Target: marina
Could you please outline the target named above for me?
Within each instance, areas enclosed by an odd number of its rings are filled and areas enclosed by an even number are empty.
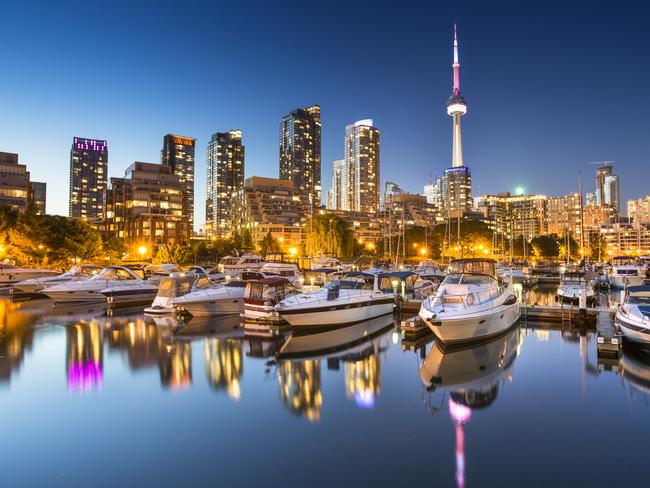
[[[578,468],[539,472],[539,461],[561,464],[569,453],[574,461],[588,466],[598,456],[595,447],[603,437],[641,446],[649,424],[646,376],[650,376],[650,355],[629,346],[604,351],[599,338],[613,338],[612,310],[599,309],[594,323],[565,323],[522,314],[521,321],[496,339],[459,349],[444,350],[425,326],[417,334],[403,327],[409,317],[388,315],[350,325],[317,331],[296,331],[278,326],[277,333],[263,337],[247,334],[238,315],[205,317],[146,316],[140,307],[111,307],[98,303],[58,304],[42,298],[15,302],[0,300],[0,398],[4,412],[14,420],[4,427],[11,441],[2,443],[0,451],[7,460],[31,455],[41,459],[39,471],[24,471],[18,463],[5,467],[0,474],[2,485],[46,483],[52,487],[85,484],[99,475],[121,483],[146,483],[158,478],[164,485],[179,483],[186,477],[205,482],[215,478],[230,486],[260,485],[268,476],[284,478],[289,486],[371,483],[419,485],[434,472],[437,486],[479,486],[484,476],[500,480],[503,486],[546,483],[568,484],[568,480],[588,484],[619,483],[642,476],[642,467],[615,449],[609,457],[620,469],[604,473]],[[309,443],[311,455],[297,463],[284,454],[300,443]],[[116,449],[122,453],[121,470],[117,472],[102,458]],[[534,299],[553,301],[553,289],[538,291]],[[319,469],[324,459],[336,459],[337,469]],[[250,457],[257,459],[258,468],[244,477]],[[174,451],[173,462],[160,463],[170,450]],[[362,467],[353,452],[364,450]],[[65,435],[66,450],[54,448]],[[47,416],[40,404],[47,397]],[[599,422],[603,418],[615,418],[617,422]]]

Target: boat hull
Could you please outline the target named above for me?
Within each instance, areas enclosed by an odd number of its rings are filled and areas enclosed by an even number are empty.
[[[630,286],[640,286],[644,284],[645,280],[644,276],[617,276],[611,275],[609,278],[610,287],[618,289],[623,289]]]
[[[106,302],[106,297],[101,293],[99,289],[95,290],[48,290],[46,289],[41,292],[50,298],[55,302],[60,303],[96,302]]]
[[[202,301],[190,302],[184,302],[180,304],[176,304],[175,308],[180,311],[185,311],[195,317],[218,315],[239,314],[244,310],[244,302],[243,298],[225,298],[221,299],[214,299]]]
[[[357,304],[351,304],[333,307],[322,307],[311,311],[310,309],[302,310],[281,310],[280,315],[291,325],[295,327],[314,327],[333,326],[345,324],[350,324],[371,319],[392,313],[394,308],[394,301],[392,298],[365,302]]]
[[[649,345],[650,343],[650,325],[646,322],[643,326],[640,321],[634,319],[636,317],[629,317],[622,313],[619,308],[615,317],[624,339],[640,344]]]
[[[502,334],[515,325],[520,317],[520,306],[519,301],[509,305],[502,305],[486,311],[457,317],[449,316],[439,316],[431,318],[422,318],[438,340],[447,345],[467,344],[489,340]]]

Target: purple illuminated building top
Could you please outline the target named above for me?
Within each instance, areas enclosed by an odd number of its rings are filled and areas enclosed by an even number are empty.
[[[73,144],[77,150],[86,150],[94,152],[107,152],[107,141],[103,140],[98,140],[82,138],[74,137]]]

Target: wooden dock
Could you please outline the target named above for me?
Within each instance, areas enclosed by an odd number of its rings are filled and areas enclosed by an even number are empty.
[[[613,356],[618,358],[622,345],[622,337],[615,324],[613,318],[613,311],[609,310],[603,310],[598,312],[597,323],[597,348],[598,356]]]
[[[560,323],[564,325],[580,325],[594,327],[596,326],[597,318],[598,314],[602,307],[593,307],[580,308],[572,304],[560,304],[556,305],[532,305],[522,304],[521,311],[521,315],[522,319],[537,322],[551,322]]]

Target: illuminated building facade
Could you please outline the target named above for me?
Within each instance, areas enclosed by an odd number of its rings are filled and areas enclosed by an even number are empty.
[[[317,207],[321,205],[321,129],[320,106],[314,105],[303,109],[295,109],[283,118],[280,125],[280,153],[279,172],[280,178],[291,181],[298,192],[305,196],[305,204]]]
[[[627,215],[630,220],[635,223],[640,223],[645,224],[650,223],[650,195],[639,199],[632,199],[627,201]]]
[[[577,192],[569,195],[548,198],[546,203],[547,225],[547,233],[552,234],[556,234],[559,236],[566,235],[567,231],[573,238],[579,238],[581,235],[580,197]]]
[[[619,179],[618,175],[613,172],[613,164],[608,162],[598,167],[596,171],[596,203],[600,205],[609,205],[613,207],[618,215],[620,212],[620,202]]]
[[[243,188],[236,193],[233,200],[232,223],[233,232],[242,235],[249,231],[254,245],[259,244],[269,232],[286,249],[293,247],[300,250],[303,240],[303,218],[305,214],[304,194],[296,190],[293,184],[289,180],[260,177],[252,177],[245,180]]]
[[[244,165],[245,149],[242,143],[242,130],[232,130],[228,132],[213,134],[207,149],[207,184],[206,217],[205,231],[208,236],[227,237],[231,236],[231,218],[232,202],[236,193],[242,190],[244,183]]]
[[[42,215],[47,213],[46,212],[47,183],[43,182],[30,182],[30,188],[31,200],[35,207],[37,213]]]
[[[103,195],[107,185],[108,175],[108,150],[107,141],[103,140],[74,137],[70,154],[70,189],[69,216],[89,221],[97,221],[102,218],[104,211],[104,204]]]
[[[625,255],[650,255],[650,224],[636,223],[613,223],[613,224],[601,226],[600,231],[606,242],[606,251],[608,256]]]
[[[378,242],[382,240],[384,236],[384,231],[383,220],[379,219],[376,213],[372,212],[357,212],[340,210],[336,210],[330,212],[347,221],[352,227],[354,238],[361,244],[365,244],[367,250],[373,250]]]
[[[483,216],[491,219],[494,223],[494,227],[498,236],[503,236],[508,239],[524,237],[528,240],[546,233],[546,197],[542,195],[511,195],[508,191],[495,195],[484,195],[476,199],[476,208]]]
[[[417,194],[401,193],[402,194],[387,195],[385,202],[385,215],[392,220],[391,225],[391,229],[401,229],[402,226],[409,228],[416,226],[422,227],[427,226],[433,226],[442,222],[437,211],[436,207],[428,202],[426,196]]]
[[[380,132],[378,128],[374,127],[372,119],[365,119],[346,126],[344,150],[345,164],[347,168],[347,180],[342,186],[342,190],[346,195],[346,203],[340,210],[360,212],[379,212],[380,208]]]
[[[26,165],[18,164],[18,154],[12,153],[0,152],[0,202],[20,211],[26,210],[30,200],[31,189],[30,184],[30,174],[27,170]]]
[[[349,176],[348,167],[345,159],[342,159],[333,161],[333,165],[331,187],[328,193],[328,197],[327,208],[331,210],[343,210],[349,207],[348,201],[349,191]]]
[[[163,166],[167,166],[171,168],[172,173],[176,175],[185,192],[187,200],[187,217],[190,224],[190,230],[193,230],[194,216],[194,185],[195,163],[195,139],[190,137],[182,136],[171,134],[164,135],[163,148],[161,152],[161,162]]]
[[[103,230],[123,240],[127,246],[128,252],[132,259],[154,256],[161,245],[189,244],[190,228],[186,208],[185,186],[180,183],[177,176],[173,174],[170,167],[153,163],[135,162],[126,170],[124,178],[111,178],[109,187],[106,193],[106,209]],[[147,250],[146,256],[138,256],[137,251],[143,245]]]

